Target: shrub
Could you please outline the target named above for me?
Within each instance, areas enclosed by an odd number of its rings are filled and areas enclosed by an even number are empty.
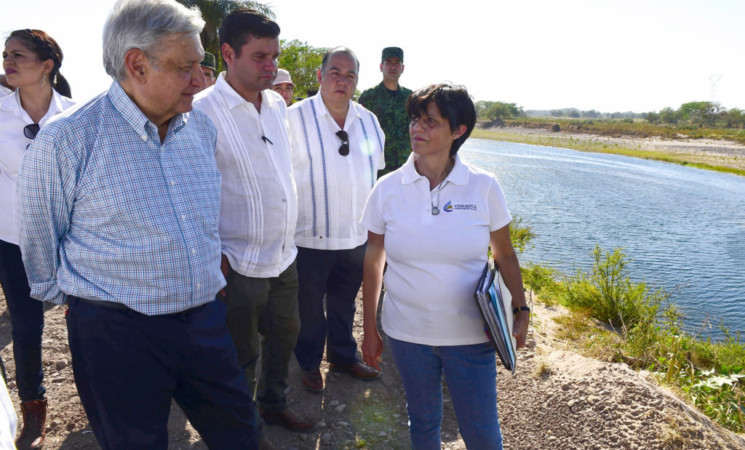
[[[660,290],[651,292],[644,283],[633,283],[627,275],[625,256],[620,249],[616,249],[611,253],[602,251],[598,245],[593,251],[594,264],[589,274],[578,271],[563,284],[562,300],[569,306],[589,309],[593,317],[622,330],[626,335],[631,328],[644,324],[654,324],[662,301],[668,298],[668,294]]]
[[[699,339],[698,333],[685,332],[684,317],[678,307],[669,302],[669,294],[660,290],[651,293],[644,283],[632,283],[627,275],[625,257],[620,249],[604,253],[597,245],[593,251],[594,263],[590,273],[578,272],[559,283],[553,281],[554,273],[539,266],[529,266],[523,269],[525,282],[541,292],[552,289],[558,293],[554,295],[542,295],[542,300],[557,298],[572,308],[573,312],[562,324],[565,337],[579,343],[591,341],[593,345],[588,351],[595,355],[614,353],[614,360],[625,362],[638,369],[643,368],[650,370],[665,384],[675,386],[706,415],[728,429],[738,433],[745,431],[745,346],[741,343],[739,334],[734,337],[721,325],[725,340],[718,342]],[[622,341],[600,338],[606,335],[579,320],[585,314],[608,323],[621,330]],[[587,340],[587,335],[600,337]]]
[[[532,240],[536,236],[528,226],[524,226],[522,218],[515,216],[510,224],[510,237],[513,247],[518,254],[523,252],[530,245]]]
[[[522,267],[522,273],[524,284],[530,287],[532,291],[542,298],[547,303],[553,303],[549,300],[553,298],[560,288],[560,283],[556,281],[558,273],[553,269],[530,263]]]

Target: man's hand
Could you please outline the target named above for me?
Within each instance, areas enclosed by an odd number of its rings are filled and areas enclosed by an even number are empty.
[[[229,262],[225,254],[222,254],[221,257],[220,269],[225,279],[227,280],[228,274],[230,267]],[[224,298],[226,295],[225,289],[224,288],[219,291],[219,295],[220,295]]]

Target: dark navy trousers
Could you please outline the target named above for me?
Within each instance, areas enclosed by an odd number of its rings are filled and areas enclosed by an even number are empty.
[[[19,396],[22,401],[30,401],[44,398],[45,390],[42,384],[43,375],[42,362],[42,336],[44,325],[44,315],[43,302],[30,298],[30,289],[23,263],[19,246],[0,240],[0,281],[10,315],[12,329],[13,347],[13,352],[16,369],[16,382],[19,392]]]
[[[355,303],[362,281],[366,243],[353,249],[343,250],[320,250],[298,247],[297,268],[299,282],[298,303],[301,324],[299,336],[294,352],[300,366],[304,370],[317,370],[322,360],[325,344],[328,363],[344,366],[353,365],[357,360],[356,352],[357,346],[353,336],[353,324],[356,307]]]
[[[156,316],[148,316],[127,308],[70,297],[67,316],[68,334],[76,385],[83,405],[97,440],[103,449],[168,449],[167,423],[172,399],[176,401],[210,449],[257,449],[258,431],[253,403],[245,377],[238,364],[237,355],[226,326],[225,305],[217,300],[180,313]]]

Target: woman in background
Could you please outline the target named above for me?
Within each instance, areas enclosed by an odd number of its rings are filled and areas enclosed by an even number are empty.
[[[510,215],[500,186],[492,175],[462,162],[456,153],[470,134],[476,122],[475,108],[465,88],[440,83],[418,90],[409,97],[406,106],[410,120],[411,155],[405,165],[379,180],[370,194],[361,222],[369,231],[363,278],[364,336],[362,347],[364,361],[377,369],[383,343],[377,329],[376,316],[384,265],[388,263],[385,273],[386,290],[381,322],[405,389],[413,449],[440,449],[440,427],[442,419],[442,398],[441,379],[444,374],[453,403],[461,434],[468,449],[502,449],[502,440],[497,413],[496,372],[496,353],[484,332],[484,323],[473,295],[486,262],[489,247],[511,293],[515,314],[514,333],[519,348],[525,345],[529,318],[518,261],[509,237]]]
[[[51,118],[73,105],[69,84],[59,72],[63,56],[59,44],[43,31],[26,29],[12,32],[6,41],[3,53],[3,67],[7,83],[15,88],[15,92],[0,99],[0,280],[11,319],[16,379],[21,405],[23,428],[16,442],[17,449],[35,449],[41,447],[44,440],[47,403],[42,383],[43,375],[41,356],[41,347],[44,318],[43,303],[30,297],[30,289],[21,256],[16,218],[16,185],[19,168],[24,153],[38,133]]]

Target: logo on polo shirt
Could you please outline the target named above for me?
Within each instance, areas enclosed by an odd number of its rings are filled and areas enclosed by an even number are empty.
[[[477,206],[473,203],[453,203],[452,201],[448,201],[444,206],[443,210],[449,213],[455,211],[477,211]]]

